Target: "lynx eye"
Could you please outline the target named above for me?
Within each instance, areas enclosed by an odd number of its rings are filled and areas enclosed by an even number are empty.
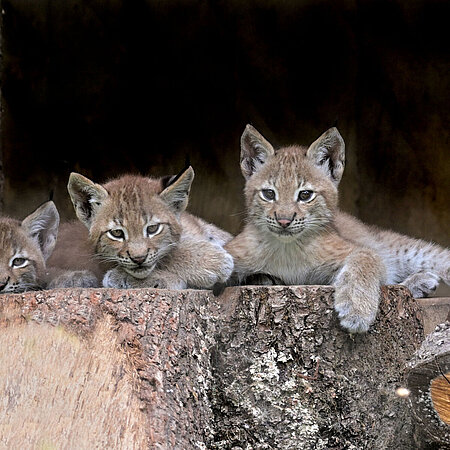
[[[11,265],[12,268],[20,268],[25,267],[28,263],[28,259],[21,257],[17,257],[12,260]]]
[[[158,234],[162,231],[163,225],[159,223],[158,224],[154,224],[147,226],[146,232],[148,237],[154,236]]]
[[[112,229],[107,232],[108,237],[109,237],[114,240],[118,240],[121,241],[125,239],[125,234],[123,230],[121,229]]]
[[[260,196],[261,196],[263,200],[270,201],[274,201],[276,197],[275,191],[271,189],[262,189],[260,192]]]
[[[303,190],[299,192],[298,197],[298,201],[307,202],[311,201],[314,197],[314,192],[310,190]]]

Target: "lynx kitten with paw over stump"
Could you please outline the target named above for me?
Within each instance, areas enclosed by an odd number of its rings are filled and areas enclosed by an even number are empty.
[[[382,284],[402,283],[412,290],[414,295],[426,295],[433,291],[441,279],[449,284],[450,251],[437,246],[390,232],[368,227],[352,217],[338,211],[338,188],[345,166],[345,144],[337,129],[332,127],[308,147],[293,146],[276,149],[254,128],[248,124],[241,138],[241,170],[246,180],[245,195],[248,219],[243,231],[226,245],[225,249],[233,256],[235,267],[233,277],[240,281],[253,274],[261,273],[275,277],[283,284],[332,284],[335,288],[335,307],[342,326],[351,332],[365,332],[375,320]]]

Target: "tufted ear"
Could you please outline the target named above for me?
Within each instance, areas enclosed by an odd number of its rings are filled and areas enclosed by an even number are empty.
[[[45,261],[50,256],[55,246],[57,238],[59,223],[59,214],[55,205],[52,201],[48,201],[39,207],[22,221],[21,226],[25,231],[38,245],[41,250]]]
[[[89,229],[92,223],[92,220],[102,203],[108,196],[108,192],[101,185],[94,183],[87,178],[77,173],[71,173],[69,178],[68,187],[68,191],[74,207],[77,216],[86,226]]]
[[[181,172],[176,177],[171,177],[165,181],[165,187],[160,196],[164,202],[168,204],[173,211],[178,214],[182,212],[186,209],[188,202],[190,189],[195,175],[193,168],[190,166]]]
[[[337,185],[340,181],[342,177],[345,165],[345,143],[337,128],[333,127],[328,130],[324,133],[314,142],[310,146],[307,151],[307,157],[318,167]]]
[[[252,126],[248,124],[245,129],[241,139],[241,150],[240,159],[241,171],[246,179],[250,178],[266,161],[267,159],[275,154],[273,146]]]

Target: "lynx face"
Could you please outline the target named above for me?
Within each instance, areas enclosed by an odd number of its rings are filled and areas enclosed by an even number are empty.
[[[189,190],[193,179],[193,171],[190,167],[185,173],[170,182],[165,189],[163,179],[154,179],[135,176],[125,176],[101,186],[78,174],[71,174],[68,189],[78,217],[88,227],[91,240],[94,244],[97,257],[115,267],[119,267],[135,278],[142,279],[148,277],[160,260],[170,252],[180,239],[181,231],[179,215],[186,207]]]
[[[324,176],[324,172],[331,171],[327,157],[330,151],[329,145],[325,150],[324,145],[328,145],[326,137],[319,142],[313,143],[309,149],[295,146],[275,150],[256,130],[248,126],[242,138],[241,169],[247,180],[245,191],[249,220],[263,232],[268,233],[281,240],[286,241],[300,239],[326,226],[330,223],[337,208],[337,184],[331,176]],[[338,134],[332,134],[332,144],[339,144]]]
[[[50,255],[56,242],[59,220],[59,215],[53,202],[47,202],[21,222],[10,218],[0,218],[0,293],[15,293],[42,288],[41,279],[45,271],[45,262]]]

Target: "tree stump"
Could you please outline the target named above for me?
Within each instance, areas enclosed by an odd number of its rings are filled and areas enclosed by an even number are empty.
[[[343,449],[414,449],[413,426],[407,400],[396,395],[394,390],[404,384],[404,369],[423,339],[420,310],[406,289],[397,286],[384,288],[377,321],[367,334],[351,336],[340,327],[333,309],[333,288],[324,286],[254,287],[227,288],[218,299],[210,291],[126,290],[58,290],[0,297],[0,447],[96,448],[217,449]]]
[[[445,446],[444,448],[450,448],[450,321],[438,326],[434,332],[429,334],[408,365],[407,385],[411,393],[410,398],[413,414],[418,424],[416,435],[419,443],[423,446],[432,444]]]
[[[423,314],[422,315],[425,336],[431,333],[435,330],[436,326],[450,320],[450,297],[432,297],[430,298],[417,299],[417,303],[421,306]]]

